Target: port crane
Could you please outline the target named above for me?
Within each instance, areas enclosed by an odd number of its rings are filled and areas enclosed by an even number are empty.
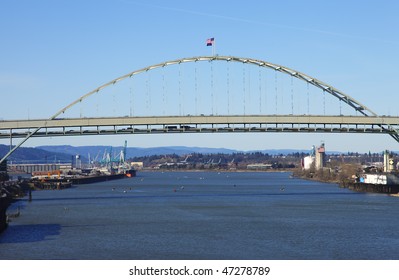
[[[127,143],[126,139],[123,147],[121,151],[115,156],[113,156],[113,152],[112,151],[113,149],[112,145],[109,149],[109,151],[105,150],[102,159],[96,162],[104,166],[108,169],[113,169],[117,168],[121,170],[122,169],[128,169],[128,167],[126,161]]]

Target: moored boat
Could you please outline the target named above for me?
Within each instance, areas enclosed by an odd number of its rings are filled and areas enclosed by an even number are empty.
[[[359,176],[356,176],[354,181],[345,183],[343,186],[355,191],[364,192],[378,193],[393,194],[399,194],[399,174],[393,173],[364,173]]]

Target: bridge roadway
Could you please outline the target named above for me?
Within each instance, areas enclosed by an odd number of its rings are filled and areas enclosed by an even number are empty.
[[[315,132],[350,133],[378,133],[393,134],[399,127],[399,117],[385,116],[355,116],[279,115],[263,115],[201,116],[189,116],[169,116],[135,117],[81,118],[19,120],[6,120],[0,121],[0,138],[19,138],[26,137],[33,129],[42,128],[31,137],[73,136],[82,135],[138,134],[149,133],[202,133],[225,132]]]

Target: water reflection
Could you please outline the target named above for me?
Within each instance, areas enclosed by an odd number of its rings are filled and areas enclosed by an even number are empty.
[[[53,239],[60,234],[61,228],[61,224],[35,224],[31,225],[17,225],[9,226],[2,236],[1,235],[0,243],[24,243],[35,242]]]

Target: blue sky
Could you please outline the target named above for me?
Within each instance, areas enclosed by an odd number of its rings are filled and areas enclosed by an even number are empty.
[[[0,1],[0,90],[1,104],[0,119],[46,118],[82,95],[102,84],[136,69],[169,60],[202,55],[210,55],[210,48],[205,47],[205,39],[215,36],[217,54],[255,58],[286,66],[315,77],[343,91],[381,115],[399,115],[397,82],[399,37],[398,33],[399,21],[397,14],[399,3],[395,1],[212,1],[140,1],[136,0],[42,1]],[[365,152],[370,151],[399,150],[399,145],[387,135],[273,134],[220,134],[216,135],[150,135],[122,137],[81,137],[34,139],[28,141],[25,146],[69,144],[74,145],[122,145],[126,138],[130,146],[146,147],[175,145],[221,147],[245,150],[286,148],[305,149],[324,141],[328,150]]]

